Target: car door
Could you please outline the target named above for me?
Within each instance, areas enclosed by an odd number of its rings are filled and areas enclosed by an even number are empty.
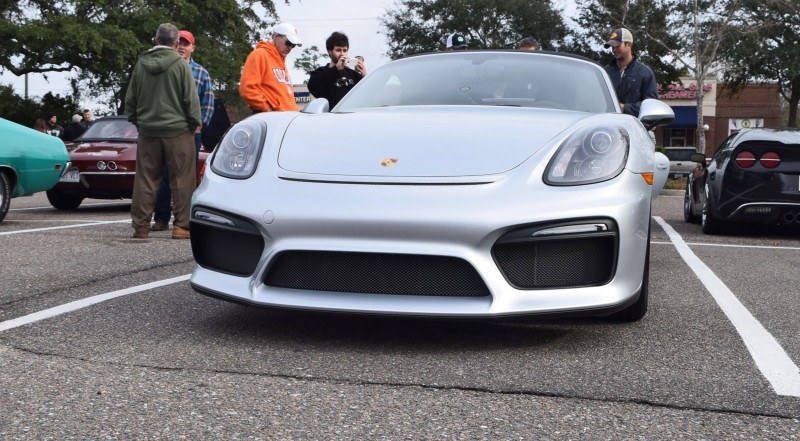
[[[715,202],[719,200],[720,190],[725,168],[737,143],[734,140],[741,134],[738,132],[731,135],[725,140],[707,165],[704,172],[702,182],[698,182],[694,189],[701,198],[699,202],[702,210],[702,204],[707,196],[710,199],[709,204],[714,207]]]

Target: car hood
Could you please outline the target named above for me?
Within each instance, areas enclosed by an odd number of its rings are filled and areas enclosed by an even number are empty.
[[[135,159],[135,151],[136,143],[128,142],[106,141],[95,141],[93,142],[80,142],[67,144],[67,149],[72,160],[97,160],[100,158],[108,158],[117,160],[122,159]]]
[[[302,116],[294,119],[288,128],[281,144],[278,160],[280,168],[288,172],[336,177],[437,178],[492,175],[507,172],[520,164],[560,133],[580,120],[592,115],[588,113],[543,109],[491,107],[442,107],[433,108],[412,107],[362,110],[350,113],[337,113]]]

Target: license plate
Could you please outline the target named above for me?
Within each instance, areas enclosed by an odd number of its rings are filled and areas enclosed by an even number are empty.
[[[80,176],[78,168],[69,168],[60,179],[60,182],[75,183],[80,182]]]

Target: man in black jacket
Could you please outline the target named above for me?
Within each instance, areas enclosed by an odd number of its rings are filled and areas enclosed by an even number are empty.
[[[326,41],[326,49],[331,61],[326,65],[320,67],[311,73],[308,85],[309,92],[316,98],[326,98],[332,108],[368,73],[362,59],[348,58],[349,42],[348,37],[340,32],[333,32]]]
[[[632,52],[633,37],[630,31],[624,28],[620,28],[613,31],[608,41],[604,44],[605,48],[611,48],[615,59],[604,67],[616,89],[617,96],[620,101],[620,107],[623,112],[638,117],[642,101],[649,98],[658,99],[657,85],[653,71],[646,65],[638,61]]]

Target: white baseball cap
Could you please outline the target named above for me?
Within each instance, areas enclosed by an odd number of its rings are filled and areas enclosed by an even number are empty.
[[[289,23],[283,22],[274,27],[273,34],[277,34],[285,36],[289,42],[297,46],[302,46],[302,41],[299,39],[297,30],[294,26]]]

